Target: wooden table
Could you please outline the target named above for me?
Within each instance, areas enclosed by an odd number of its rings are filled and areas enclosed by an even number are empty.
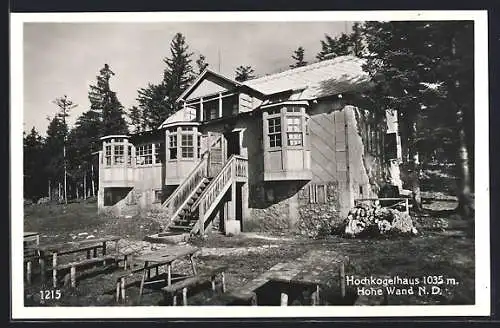
[[[296,259],[286,262],[279,263],[272,267],[270,269],[236,290],[230,292],[229,296],[241,300],[251,300],[253,305],[257,305],[256,290],[269,282],[275,282],[294,283],[311,286],[314,290],[312,297],[312,305],[319,304],[319,297],[320,287],[324,286],[330,283],[333,277],[340,276],[339,286],[342,296],[345,296],[345,264],[349,258],[340,255],[336,252],[315,250],[311,251]],[[288,295],[281,293],[282,305],[287,305]]]
[[[40,233],[38,232],[24,232],[24,246],[29,246],[30,244],[34,244],[37,246],[39,245],[40,241]]]
[[[142,276],[139,294],[139,301],[142,296],[143,289],[146,282],[145,280],[151,278],[151,274],[150,270],[155,267],[156,271],[156,275],[159,275],[159,266],[166,266],[167,272],[167,286],[172,285],[172,263],[177,260],[183,257],[188,256],[191,263],[191,267],[194,275],[197,273],[194,258],[195,253],[199,251],[199,248],[190,246],[173,246],[161,250],[148,253],[134,258],[134,260],[144,262],[144,265],[142,269]],[[124,293],[122,290],[122,297]]]
[[[115,253],[118,254],[118,242],[121,238],[117,236],[107,236],[96,239],[92,239],[76,242],[59,243],[55,244],[40,245],[34,248],[38,253],[39,262],[41,271],[42,281],[45,281],[46,261],[47,258],[52,257],[53,285],[57,285],[57,273],[58,257],[64,255],[82,252],[86,252],[88,260],[92,257],[96,258],[98,254],[98,249],[102,247],[102,256],[106,256],[108,242],[115,242]]]

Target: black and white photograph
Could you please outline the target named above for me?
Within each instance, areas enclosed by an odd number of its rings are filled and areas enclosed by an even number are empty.
[[[20,318],[199,317],[415,316],[482,315],[490,314],[488,110],[488,62],[486,13],[479,11],[419,12],[307,12],[12,14],[12,82],[12,214],[20,219],[12,220],[12,282],[13,314]]]

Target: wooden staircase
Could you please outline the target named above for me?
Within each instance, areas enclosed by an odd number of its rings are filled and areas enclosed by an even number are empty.
[[[204,232],[207,221],[223,199],[224,196],[231,186],[235,188],[236,182],[246,182],[247,176],[247,159],[240,156],[233,155],[222,165],[217,160],[216,165],[210,165],[210,152],[203,155],[199,164],[192,170],[190,174],[163,204],[163,206],[169,214],[170,220],[167,230],[171,232],[196,234]]]
[[[200,198],[200,196],[209,184],[212,178],[206,177],[202,181],[194,193],[181,209],[176,216],[171,219],[171,223],[167,228],[173,231],[179,231],[190,232],[196,223],[198,218],[191,210],[192,205]]]

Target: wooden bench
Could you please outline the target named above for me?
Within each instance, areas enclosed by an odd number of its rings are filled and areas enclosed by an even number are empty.
[[[56,287],[57,283],[57,275],[59,271],[70,269],[71,287],[76,287],[76,269],[81,267],[85,267],[94,264],[101,263],[105,266],[107,261],[114,261],[115,264],[118,264],[121,259],[115,255],[106,255],[98,257],[88,258],[84,260],[71,262],[70,263],[60,264],[52,268],[53,276],[53,287]]]
[[[150,265],[146,268],[142,267],[135,269],[128,270],[122,274],[119,275],[116,280],[116,302],[120,302],[120,300],[126,300],[126,289],[127,287],[137,283],[139,281],[135,280],[127,284],[126,279],[133,276],[138,273],[144,272],[146,270],[156,269],[156,276],[160,276],[159,269],[162,266],[166,263],[155,263]],[[169,281],[186,278],[184,277],[167,277],[167,279],[164,278],[160,279],[145,281],[141,280],[141,295],[144,284],[149,283],[153,283],[170,279]]]
[[[224,272],[227,268],[227,266],[220,266],[218,267],[212,268],[205,272],[185,279],[162,288],[162,290],[165,294],[165,296],[171,300],[172,305],[177,305],[177,295],[182,291],[183,302],[181,303],[184,305],[188,305],[187,296],[188,289],[191,289],[204,284],[210,282],[212,291],[215,293],[216,289],[216,276],[219,275],[221,276],[221,289],[223,294],[226,290],[225,283],[225,279]]]

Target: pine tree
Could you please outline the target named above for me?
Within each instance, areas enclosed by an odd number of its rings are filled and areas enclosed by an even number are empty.
[[[321,40],[321,51],[317,54],[316,58],[321,61],[332,58],[330,56],[338,57],[336,56],[343,56],[352,54],[352,46],[351,37],[343,32],[339,37],[333,38],[326,34],[325,35],[325,40]]]
[[[209,65],[206,61],[206,57],[203,55],[201,53],[196,61],[197,66],[198,70],[197,75],[201,74]]]
[[[352,28],[352,32],[349,36],[350,48],[350,54],[357,57],[363,57],[364,53],[365,47],[363,43],[363,35],[362,31],[363,27],[361,23],[355,22]]]
[[[129,109],[129,117],[136,131],[141,131],[147,129],[152,129],[157,127],[167,118],[179,109],[176,101],[183,91],[188,87],[195,77],[191,62],[192,53],[189,52],[189,48],[184,37],[181,33],[177,33],[172,40],[170,46],[170,52],[171,56],[167,57],[163,60],[166,65],[161,83],[157,84],[149,83],[147,87],[139,89],[137,100],[139,104],[136,108]]]
[[[176,101],[182,93],[191,83],[194,79],[194,72],[190,62],[192,62],[191,58],[192,54],[189,49],[184,37],[181,33],[177,33],[172,40],[170,47],[171,57],[169,58],[165,58],[164,61],[167,66],[164,72],[163,83],[166,90],[166,99],[168,112],[161,116],[165,119],[179,109],[177,106]],[[159,122],[160,125],[163,122]]]
[[[406,128],[408,142],[407,146],[409,155],[409,184],[412,190],[414,209],[420,212],[421,206],[420,185],[419,180],[421,169],[417,148],[418,136],[418,129],[417,125],[428,96],[427,90],[422,86],[422,82],[432,80],[432,57],[427,52],[426,39],[428,35],[424,29],[425,23],[421,22],[367,22],[362,30],[367,42],[368,49],[367,64],[363,67],[372,77],[375,87],[369,94],[374,103],[373,107],[382,109],[393,108],[398,109],[402,122],[401,126]]]
[[[235,76],[235,80],[239,82],[243,82],[255,78],[254,74],[253,76],[254,71],[252,67],[250,66],[244,66],[242,65],[236,68]]]
[[[128,129],[124,116],[124,109],[117,97],[115,92],[110,89],[110,78],[116,74],[110,69],[109,64],[105,64],[103,68],[99,72],[96,85],[90,85],[89,98],[91,105],[91,110],[97,113],[100,117],[100,136],[115,134],[128,134]]]
[[[307,61],[304,61],[304,55],[305,51],[303,47],[301,46],[296,49],[293,54],[291,58],[295,60],[295,63],[291,65],[290,64],[290,68],[294,68],[301,67],[307,65]]]
[[[24,178],[24,197],[32,200],[35,202],[46,193],[46,184],[45,175],[43,169],[45,165],[44,161],[45,157],[43,156],[44,142],[43,138],[39,134],[33,126],[29,134],[23,133]]]
[[[64,201],[67,205],[68,196],[67,198],[67,143],[68,127],[66,119],[69,115],[70,110],[78,106],[72,102],[65,94],[63,97],[57,98],[53,102],[59,107],[60,111],[56,116],[59,120],[63,121],[62,122],[63,140],[62,152],[63,156],[63,172],[64,194]]]

